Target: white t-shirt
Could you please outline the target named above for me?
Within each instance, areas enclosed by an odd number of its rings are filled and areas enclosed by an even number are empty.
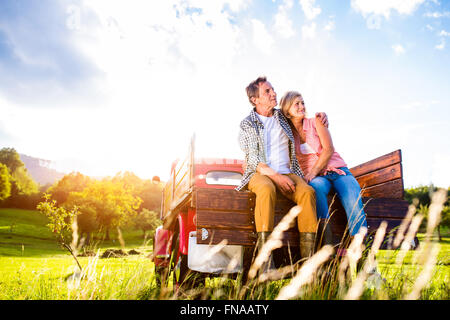
[[[278,173],[283,174],[291,173],[290,168],[289,145],[289,139],[280,125],[275,116],[270,117],[266,117],[258,114],[259,119],[260,119],[264,126],[264,132],[265,150],[267,163],[266,164]]]

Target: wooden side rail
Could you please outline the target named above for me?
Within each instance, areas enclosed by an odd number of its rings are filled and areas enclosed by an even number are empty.
[[[194,171],[194,157],[195,137],[193,136],[190,143],[188,152],[184,159],[177,161],[172,164],[171,175],[162,192],[162,201],[161,206],[160,219],[164,221],[164,225],[166,228],[173,222],[173,216],[177,214],[181,206],[190,195],[192,191]]]
[[[372,198],[380,198],[403,199],[404,195],[404,191],[402,167],[401,163],[402,159],[400,150],[395,151],[359,165],[352,168],[350,170],[359,183],[363,191],[363,197]]]
[[[195,193],[196,213],[197,237],[197,243],[202,244],[216,244],[227,238],[229,245],[233,244],[251,246],[255,244],[256,240],[256,236],[254,224],[254,218],[255,194],[250,192],[240,192],[230,189],[196,188],[194,192]]]

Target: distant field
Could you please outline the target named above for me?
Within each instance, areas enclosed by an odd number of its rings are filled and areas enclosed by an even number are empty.
[[[15,209],[0,209],[0,257],[52,257],[59,255],[65,256],[70,254],[65,250],[61,249],[57,244],[54,236],[46,225],[48,221],[47,217],[38,211]],[[129,230],[131,231],[124,230],[123,235],[125,242],[125,248],[129,250],[137,247],[141,247],[144,243],[141,231]],[[99,249],[114,248],[121,248],[120,243],[115,238],[116,234],[111,231],[111,241],[101,241],[96,238],[93,241]],[[140,248],[150,253],[150,247]]]
[[[124,251],[137,250],[140,255],[130,255],[118,258],[80,257],[80,262],[87,274],[87,280],[71,282],[70,277],[77,269],[73,259],[68,252],[58,247],[51,232],[46,228],[47,218],[37,211],[10,209],[0,209],[0,300],[47,299],[161,299],[160,290],[156,283],[153,270],[154,266],[148,256],[152,251],[151,243],[144,243],[141,231],[124,230],[123,235],[125,242]],[[414,259],[414,251],[408,252],[401,266],[394,264],[398,251],[380,250],[377,256],[379,271],[386,280],[385,292],[377,294],[376,299],[397,299],[402,296],[401,288],[403,283],[411,284],[421,271]],[[423,291],[421,299],[450,299],[450,239],[447,234],[441,242],[437,261],[428,288]],[[237,294],[233,284],[225,284],[217,278],[207,281],[209,289],[207,297],[215,299],[237,299]],[[250,299],[273,299],[282,286],[288,284],[288,279],[270,283],[263,295],[251,296]],[[94,250],[99,250],[100,254],[108,248],[122,248],[117,240],[105,241],[101,242],[97,240]],[[337,299],[313,291],[308,298],[319,299]],[[361,298],[370,299],[370,292],[366,292]],[[424,236],[419,234],[419,240]],[[162,298],[171,298],[167,295]]]
[[[77,269],[73,259],[69,253],[58,246],[53,235],[46,226],[48,222],[46,217],[38,211],[13,209],[0,209],[0,299],[68,299],[68,294],[66,278],[74,273]],[[107,292],[103,292],[102,297],[109,299],[133,299],[137,297],[129,295],[135,290],[127,286],[135,274],[148,280],[153,276],[153,265],[148,256],[152,251],[151,244],[145,245],[141,231],[124,231],[125,245],[123,249],[126,252],[133,249],[141,253],[140,255],[131,255],[119,258],[95,259],[95,270],[109,283],[104,285],[104,289],[108,288]],[[118,249],[122,248],[118,240],[102,241],[94,240],[95,246],[94,251],[99,250],[100,254],[107,249]],[[80,262],[83,267],[90,267],[93,258],[79,257]],[[133,285],[134,289],[141,287]]]
[[[0,209],[0,256],[7,256],[16,257],[20,256],[29,257],[38,257],[53,256],[66,253],[58,247],[54,240],[54,236],[46,225],[48,222],[46,217],[37,211],[13,209]]]

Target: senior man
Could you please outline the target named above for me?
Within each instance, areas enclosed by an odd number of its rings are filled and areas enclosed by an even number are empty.
[[[288,121],[279,109],[274,108],[278,105],[276,93],[265,77],[259,77],[247,86],[246,91],[250,102],[254,108],[250,113],[240,124],[239,143],[245,154],[245,161],[246,165],[243,178],[236,190],[240,191],[247,188],[256,194],[255,215],[255,224],[258,235],[257,248],[261,249],[274,227],[274,215],[277,192],[277,188],[285,196],[299,205],[301,210],[297,218],[297,222],[300,238],[300,252],[301,258],[306,258],[313,254],[317,226],[316,205],[314,189],[303,180],[303,173],[295,155],[294,138]],[[272,254],[264,267],[265,271],[274,268]],[[327,127],[327,117],[325,113],[316,114]]]

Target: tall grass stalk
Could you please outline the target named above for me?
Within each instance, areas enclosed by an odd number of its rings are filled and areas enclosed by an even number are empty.
[[[251,267],[249,271],[249,279],[252,279],[256,277],[258,271],[262,266],[269,258],[272,251],[282,246],[282,241],[281,241],[283,233],[290,228],[293,224],[295,219],[303,208],[297,205],[292,208],[288,212],[277,225],[271,233],[267,241],[261,249]]]
[[[276,300],[284,300],[291,299],[295,297],[299,294],[301,288],[305,285],[313,281],[315,274],[319,268],[330,256],[333,252],[333,248],[329,245],[325,245],[315,254],[306,261],[301,267],[295,276],[288,285],[284,286],[281,290],[279,294],[276,298]]]
[[[375,259],[376,255],[384,237],[387,226],[387,222],[383,221],[377,231],[375,237],[373,244],[371,248],[367,259],[362,269],[358,274],[354,282],[350,288],[347,292],[344,298],[346,300],[354,300],[359,299],[363,292],[365,283],[367,279],[370,272],[376,267],[376,263]],[[358,251],[358,260],[361,256],[359,252]],[[360,247],[361,252],[362,248]]]
[[[412,251],[411,243],[415,236],[423,217],[413,206],[409,206],[407,216],[399,228],[393,243],[395,250],[379,250],[387,231],[387,223],[383,222],[378,229],[370,248],[364,248],[363,241],[366,231],[363,227],[360,233],[355,236],[347,248],[347,255],[343,258],[332,255],[334,251],[331,246],[325,246],[308,259],[296,264],[292,264],[269,273],[259,274],[261,266],[273,250],[280,247],[283,233],[294,225],[297,216],[301,208],[293,207],[275,228],[268,240],[251,265],[248,280],[242,281],[243,275],[239,274],[236,281],[224,274],[221,278],[208,278],[204,285],[187,288],[181,293],[176,292],[171,284],[172,274],[168,275],[168,281],[159,286],[152,268],[153,264],[142,257],[136,258],[130,257],[101,260],[99,248],[94,257],[80,258],[78,263],[82,264],[82,268],[73,265],[74,271],[69,277],[65,277],[66,271],[53,276],[42,263],[38,272],[28,276],[21,266],[8,281],[7,287],[0,282],[1,298],[30,299],[111,300],[116,299],[231,299],[235,300],[260,299],[272,300],[301,299],[388,299],[411,300],[433,298],[449,299],[448,274],[439,276],[436,285],[430,289],[439,263],[438,253],[440,248],[435,235],[443,205],[446,200],[445,191],[436,191],[433,196],[429,211],[429,217],[425,236],[418,249]],[[79,240],[77,223],[72,224],[73,237],[71,247],[76,256],[84,239]],[[212,248],[211,258],[225,246],[225,241]],[[125,247],[125,241],[120,233],[122,249]],[[360,261],[364,262],[359,270],[356,267]],[[382,281],[382,274],[389,280]]]

